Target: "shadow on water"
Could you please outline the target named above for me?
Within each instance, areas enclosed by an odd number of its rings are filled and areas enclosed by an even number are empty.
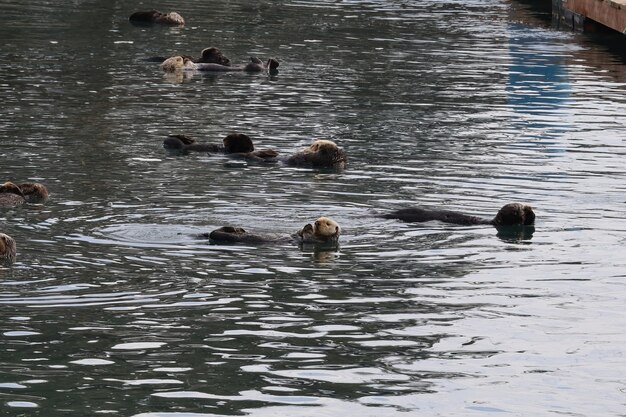
[[[552,10],[552,5],[550,1],[527,0],[511,0],[512,12],[512,18],[527,24],[531,27],[536,26],[557,29],[564,32],[570,32],[570,28],[559,28],[557,23],[553,21]],[[626,45],[624,41],[624,35],[614,30],[596,23],[593,27],[589,27],[590,31],[580,35],[580,39],[594,47],[605,50],[619,59],[622,64],[626,62]],[[598,61],[593,61],[598,65],[603,64]],[[588,58],[592,58],[591,53]]]

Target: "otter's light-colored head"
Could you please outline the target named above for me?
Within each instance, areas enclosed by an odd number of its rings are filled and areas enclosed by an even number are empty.
[[[319,217],[314,223],[313,228],[313,232],[316,238],[325,240],[330,239],[336,239],[340,236],[341,229],[338,223],[331,219],[327,217]]]
[[[178,13],[176,12],[170,12],[165,15],[164,20],[166,20],[166,23],[174,25],[179,25],[181,26],[185,24],[184,18]]]
[[[337,151],[338,147],[335,142],[328,140],[324,140],[320,139],[313,142],[310,146],[305,149],[305,151],[314,152],[312,153],[318,152],[322,152],[326,151],[328,152]]]
[[[162,68],[164,72],[172,73],[174,72],[186,70],[192,70],[196,69],[196,65],[190,60],[181,56],[174,56],[167,59],[161,64],[161,68]]]
[[[6,260],[10,262],[14,262],[16,257],[16,244],[14,239],[4,233],[0,233],[0,259]]]

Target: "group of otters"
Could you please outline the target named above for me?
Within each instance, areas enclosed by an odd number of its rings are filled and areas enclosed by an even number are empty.
[[[210,143],[198,143],[187,135],[172,135],[166,138],[163,143],[164,148],[173,152],[184,153],[193,152],[222,153],[231,157],[254,161],[280,162],[288,166],[315,168],[343,169],[347,161],[345,151],[330,140],[316,140],[309,146],[291,155],[282,158],[277,151],[269,149],[255,150],[252,140],[246,134],[232,133],[223,138],[222,144]],[[283,243],[336,245],[342,229],[337,222],[327,217],[320,217],[312,224],[307,224],[294,234],[270,234],[252,233],[240,227],[224,226],[210,232],[201,234],[197,237],[207,238],[214,244],[248,244]],[[530,205],[520,203],[510,203],[503,206],[492,220],[447,210],[416,207],[401,209],[378,215],[383,218],[400,220],[406,222],[418,222],[437,221],[461,225],[492,225],[499,229],[534,226],[535,215]],[[43,184],[31,182],[16,184],[12,182],[6,182],[0,186],[0,208],[16,207],[25,204],[40,204],[47,200],[49,193]],[[206,48],[199,59],[181,56],[165,59],[162,66],[165,70],[171,64],[179,70],[188,64],[216,65],[227,68],[231,62],[216,48]],[[156,11],[135,13],[130,17],[131,22],[147,24],[155,23],[176,24],[185,24],[181,16],[172,12],[166,14]],[[16,241],[7,234],[0,233],[0,260],[11,263],[16,260]],[[252,64],[257,64],[263,69],[270,69],[272,61],[275,69],[279,63],[271,59],[266,66],[253,60]],[[205,62],[211,58],[220,62]],[[240,67],[236,70],[247,70]]]

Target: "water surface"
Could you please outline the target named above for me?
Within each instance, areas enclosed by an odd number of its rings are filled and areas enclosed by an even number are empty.
[[[1,340],[0,399],[3,415],[248,416],[455,416],[514,415],[623,416],[626,387],[623,371],[626,225],[625,58],[583,35],[556,31],[520,3],[505,1],[216,1],[153,4],[161,10],[177,9],[188,21],[184,28],[136,28],[126,21],[131,12],[152,7],[138,2],[77,1],[66,3],[0,1],[3,16],[0,79],[1,180],[40,180],[52,194],[47,204],[0,211],[0,230],[18,240],[18,263],[0,269]],[[251,135],[257,145],[291,153],[320,137],[334,140],[349,152],[349,168],[339,172],[289,168],[276,164],[233,167],[223,156],[166,154],[161,145],[165,135],[183,132],[214,143],[233,130]],[[410,224],[376,218],[378,212],[420,204],[490,217],[509,200],[532,203],[538,217],[535,234],[522,238],[500,236],[490,226],[462,227],[436,223]],[[338,220],[344,231],[338,251],[282,245],[254,247],[210,245],[195,235],[228,223],[255,230],[292,232],[322,214]],[[217,45],[236,63],[251,55],[281,61],[279,75],[222,74],[167,77],[146,56],[193,53]]]

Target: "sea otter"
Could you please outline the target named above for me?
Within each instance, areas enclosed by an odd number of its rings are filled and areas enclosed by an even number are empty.
[[[173,26],[183,26],[185,22],[182,16],[176,12],[163,13],[156,10],[149,11],[139,11],[132,14],[129,18],[130,23],[141,26],[148,26],[154,24],[161,24]]]
[[[347,160],[345,151],[341,148],[337,146],[335,142],[328,140],[315,140],[312,144],[300,151],[282,160],[287,166],[321,168],[345,168]]]
[[[245,72],[256,73],[266,71],[272,74],[276,73],[279,63],[276,59],[270,58],[265,64],[259,59],[255,57],[250,57],[250,62],[244,65],[226,65],[211,62],[205,63],[203,62],[195,63],[188,57],[178,55],[168,58],[161,63],[161,67],[164,72],[190,71],[213,72]]]
[[[26,197],[19,186],[11,182],[6,182],[0,186],[0,207],[16,207],[22,205],[27,201]]]
[[[0,186],[0,207],[14,207],[19,206],[25,203],[42,203],[46,201],[48,197],[48,190],[43,184],[34,182],[28,182],[17,185],[9,181],[1,185]]]
[[[45,202],[48,198],[49,194],[47,188],[43,184],[34,182],[27,182],[25,183],[21,183],[18,185],[28,203],[41,203]]]
[[[328,217],[320,217],[312,224],[307,224],[299,231],[291,235],[269,234],[257,234],[251,233],[240,227],[226,226],[201,235],[201,237],[209,238],[211,242],[219,244],[230,244],[237,243],[252,244],[275,243],[319,244],[337,244],[341,230],[340,225]]]
[[[189,136],[180,134],[171,135],[163,141],[164,149],[181,153],[194,152],[222,153],[247,159],[270,161],[279,161],[288,166],[310,168],[345,168],[347,158],[344,150],[329,140],[317,140],[307,147],[290,156],[280,157],[277,151],[269,149],[254,150],[254,146],[251,139],[247,135],[238,133],[231,133],[223,139],[223,145],[211,143],[199,144]]]
[[[502,207],[498,212],[495,217],[491,220],[447,210],[431,209],[416,207],[397,210],[393,212],[384,214],[381,217],[389,219],[398,219],[407,222],[425,222],[434,220],[449,223],[463,225],[492,225],[496,227],[513,226],[534,226],[535,214],[530,205],[519,203],[509,203]]]
[[[213,47],[202,49],[200,57],[194,57],[190,55],[180,55],[180,56],[189,60],[194,63],[210,63],[219,64],[223,66],[230,66],[231,64],[230,59],[223,54],[219,48]],[[167,57],[157,56],[154,57],[146,58],[145,61],[162,63],[168,59]]]
[[[0,233],[0,260],[11,263],[15,261],[16,255],[16,244],[14,239],[4,233]]]
[[[241,133],[230,133],[222,140],[223,144],[207,143],[198,143],[192,138],[186,135],[179,134],[171,135],[163,141],[164,148],[174,152],[186,153],[192,151],[198,152],[219,153],[223,153],[233,157],[237,157],[245,159],[261,161],[275,161],[278,154],[275,150],[265,149],[255,150],[253,143],[250,137]]]

